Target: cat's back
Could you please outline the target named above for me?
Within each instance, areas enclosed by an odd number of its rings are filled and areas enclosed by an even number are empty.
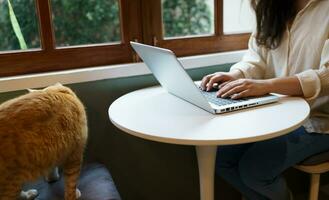
[[[12,129],[19,128],[28,128],[33,124],[41,124],[46,125],[49,123],[53,123],[56,121],[65,119],[70,121],[72,120],[85,121],[85,111],[83,105],[73,92],[69,88],[62,86],[52,86],[43,90],[34,91],[14,99],[8,101],[0,105],[0,131],[4,128],[8,128]]]
[[[43,90],[32,92],[6,102],[0,105],[0,150],[6,150],[7,146],[18,147],[23,150],[32,144],[35,146],[49,146],[56,145],[61,148],[66,148],[73,146],[77,143],[84,143],[87,138],[87,123],[86,114],[83,105],[74,93],[68,88],[60,85],[61,86],[52,86]]]

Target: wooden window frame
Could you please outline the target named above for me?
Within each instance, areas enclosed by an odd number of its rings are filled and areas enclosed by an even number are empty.
[[[86,45],[67,47],[56,47],[54,31],[52,27],[51,8],[51,4],[50,0],[36,0],[37,14],[39,21],[39,26],[41,42],[41,49],[24,51],[6,52],[0,54],[0,76],[7,76],[32,73],[54,71],[59,70],[80,68],[112,64],[133,62],[133,53],[129,43],[130,40],[137,40],[141,41],[142,37],[141,33],[140,8],[140,4],[139,0],[119,0],[121,27],[121,44],[106,44]],[[129,19],[135,19],[133,23],[129,23]]]
[[[185,56],[228,51],[246,49],[247,47],[247,42],[250,36],[250,33],[243,34],[239,34],[225,35],[223,31],[223,0],[214,0],[215,5],[214,18],[215,31],[214,35],[210,36],[203,36],[175,38],[171,38],[165,39],[163,34],[162,25],[162,15],[161,0],[142,0],[148,12],[143,12],[144,16],[143,17],[144,26],[143,30],[152,30],[150,31],[144,31],[144,38],[148,38],[148,40],[143,42],[148,44],[161,47],[170,49],[174,51],[177,56]]]
[[[156,46],[167,48],[173,50],[177,56],[184,56],[220,52],[243,49],[247,49],[247,44],[250,34],[223,35],[223,0],[214,0],[215,4],[215,23],[215,34],[211,36],[206,36],[185,38],[163,39],[162,27],[161,0],[119,0],[121,28],[121,44],[96,44],[67,47],[56,47],[55,40],[55,36],[52,24],[51,0],[35,0],[40,32],[41,49],[34,49],[26,51],[20,51],[4,52],[0,53],[0,77],[25,74],[54,71],[59,70],[72,69],[122,63],[128,63],[140,61],[137,56],[130,47],[129,41],[133,40]]]

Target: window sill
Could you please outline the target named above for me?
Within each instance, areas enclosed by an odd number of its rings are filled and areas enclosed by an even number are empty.
[[[116,78],[150,74],[151,73],[148,69],[144,63],[134,63],[130,64],[124,64],[114,65],[99,67],[95,67],[71,70],[60,71],[54,72],[33,74],[7,77],[0,78],[0,92],[6,92],[19,90],[28,88],[32,88],[45,87],[52,84],[59,82],[63,84],[67,84],[85,82],[93,81]],[[241,59],[246,50],[242,50],[240,51],[236,51],[202,55],[194,56],[184,57],[178,58],[181,62],[185,69],[191,69],[237,62]]]

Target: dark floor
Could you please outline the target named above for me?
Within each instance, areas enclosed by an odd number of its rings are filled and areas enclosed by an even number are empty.
[[[309,181],[310,183],[309,177],[308,175],[302,172],[297,172],[297,170],[295,175],[300,176],[300,177],[296,179],[301,181],[297,184],[290,181],[290,185],[289,182],[288,180],[288,182],[289,186],[292,190],[294,194],[294,200],[308,200],[309,196]],[[328,174],[324,174],[322,175],[321,176],[321,181],[320,185],[319,196],[318,200],[329,200],[329,189]],[[299,184],[301,183],[306,183],[304,184]],[[294,173],[289,173],[292,174]]]
[[[286,178],[288,186],[293,191],[294,200],[308,200],[309,192],[309,175],[293,168],[289,168],[284,174]],[[236,190],[224,181],[219,178],[216,178],[215,191],[216,194],[215,197],[216,200],[220,200],[224,199],[229,200],[241,200],[242,198],[238,191]],[[321,180],[320,187],[319,196],[318,200],[329,200],[329,173],[325,173],[321,175]]]
[[[82,187],[84,186],[80,184],[80,189],[83,189],[84,194],[91,194],[90,197],[82,198],[84,200],[98,200],[109,199],[107,198],[95,198],[95,194],[93,195],[90,193],[96,193],[96,197],[102,193],[99,191],[106,191],[111,188],[105,195],[109,196],[113,199],[120,199],[119,195],[116,190],[112,179],[110,175],[107,170],[103,171],[103,166],[96,165],[91,168],[87,168],[82,171],[81,177],[85,177],[83,182],[90,183],[84,187],[87,188],[94,188],[92,192],[88,191]],[[289,187],[292,191],[294,196],[294,200],[308,200],[309,188],[309,178],[308,174],[299,171],[293,168],[286,171],[285,176]],[[63,185],[61,181],[51,184],[45,183],[42,179],[38,182],[34,183],[33,188],[38,189],[41,194],[36,200],[62,200],[62,194],[56,194],[60,191],[63,192],[64,190]],[[238,191],[237,191],[223,180],[216,176],[215,193],[215,199],[222,200],[222,199],[231,200],[241,200],[241,196]],[[329,173],[321,175],[321,180],[319,196],[319,200],[329,200]],[[101,169],[101,171],[91,173],[87,173],[88,170],[93,170],[96,169]],[[88,174],[98,175],[95,177],[93,176],[88,178],[84,176],[84,172]],[[96,184],[101,182],[103,184]],[[52,197],[48,196],[52,194]],[[105,179],[104,177],[109,177]]]
[[[329,198],[329,184],[327,184],[320,187],[320,196],[319,200],[328,200]]]
[[[329,200],[329,184],[325,185],[320,187],[319,196],[318,200]],[[308,200],[308,190],[307,192],[298,194],[294,196],[294,200]]]

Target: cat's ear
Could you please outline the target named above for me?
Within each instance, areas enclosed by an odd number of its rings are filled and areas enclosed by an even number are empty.
[[[69,88],[64,86],[60,83],[57,83],[44,89],[46,91],[54,91],[67,94],[72,94],[70,95],[74,94],[72,90]]]
[[[27,88],[29,89],[27,89],[29,93],[35,92],[39,90],[31,89]]]
[[[62,88],[64,86],[60,83],[58,82],[54,84],[44,88],[43,91],[47,91],[52,90],[50,91],[54,90],[58,90],[58,88]]]
[[[57,82],[54,86],[58,92],[69,94],[71,94],[72,93],[70,89],[62,85],[61,83]]]
[[[54,86],[63,86],[61,83],[57,82]]]

